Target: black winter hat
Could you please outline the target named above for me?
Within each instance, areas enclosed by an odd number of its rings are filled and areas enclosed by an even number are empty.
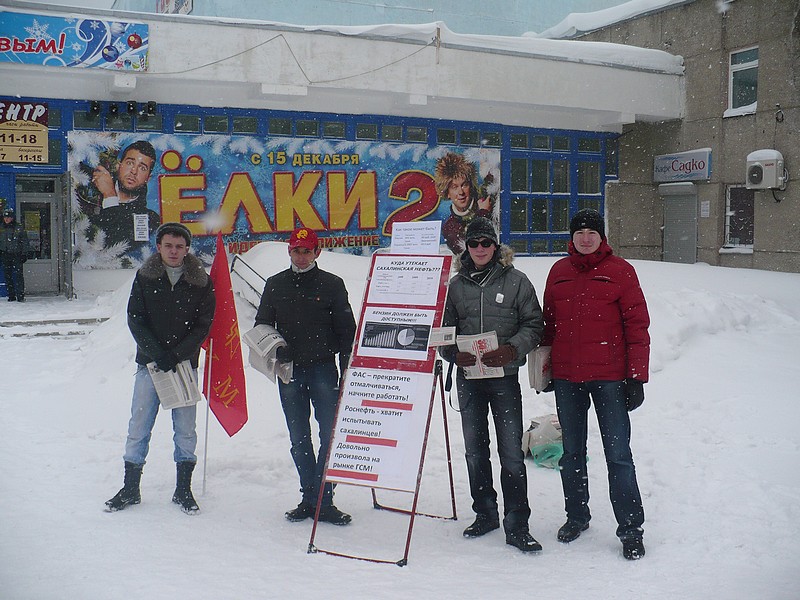
[[[181,223],[173,222],[168,222],[159,226],[156,232],[156,244],[160,243],[165,234],[169,234],[175,236],[180,236],[184,238],[188,246],[191,246],[192,235],[188,228]]]
[[[491,240],[497,245],[499,245],[496,231],[491,221],[485,217],[476,217],[470,221],[467,227],[465,237],[465,242],[474,239],[486,238]]]
[[[3,210],[2,215],[4,217],[15,217],[15,213],[13,209],[9,208],[7,208]]]
[[[599,233],[602,239],[606,239],[605,230],[605,224],[602,215],[597,211],[593,209],[584,209],[577,212],[573,217],[570,223],[570,233],[572,237],[576,231],[583,229],[590,229]]]

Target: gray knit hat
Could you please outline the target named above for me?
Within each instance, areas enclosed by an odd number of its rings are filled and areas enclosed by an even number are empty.
[[[492,240],[497,245],[499,245],[496,231],[491,221],[485,217],[476,217],[471,220],[466,229],[465,240],[467,242],[473,239],[477,239],[484,238]]]

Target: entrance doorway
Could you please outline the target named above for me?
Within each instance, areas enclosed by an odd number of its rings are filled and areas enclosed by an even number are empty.
[[[697,195],[695,186],[691,181],[658,185],[658,190],[664,204],[663,254],[662,261],[680,263],[695,264],[697,255],[697,229],[698,225],[697,202]]]
[[[17,220],[26,230],[32,251],[31,258],[24,264],[24,271],[26,294],[52,295],[71,294],[71,272],[69,260],[69,237],[64,235],[66,207],[59,177],[17,176],[15,184],[16,196]]]

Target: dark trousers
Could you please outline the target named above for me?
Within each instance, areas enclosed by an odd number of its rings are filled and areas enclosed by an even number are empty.
[[[287,385],[278,379],[281,402],[287,425],[291,444],[291,452],[299,477],[303,501],[316,506],[323,473],[331,438],[339,392],[339,376],[334,360],[304,365],[294,365],[292,379]],[[319,430],[319,448],[317,453],[314,452],[310,419],[312,405]],[[333,487],[328,482],[324,487],[322,506],[332,505]]]
[[[495,428],[500,465],[500,481],[503,494],[504,516],[503,525],[506,532],[527,531],[530,514],[527,492],[527,475],[521,443],[522,431],[522,414],[521,393],[517,374],[499,378],[468,380],[459,372],[457,379],[457,385],[470,488],[475,513],[498,518],[497,493],[493,487],[492,468],[490,458],[490,437],[488,414],[491,409]]]
[[[15,299],[24,298],[25,294],[25,289],[23,271],[23,262],[21,257],[17,255],[7,254],[3,254],[2,259],[2,263],[8,298]]]
[[[559,464],[565,499],[566,518],[582,523],[588,523],[591,517],[588,505],[589,499],[587,464],[587,425],[590,400],[594,403],[604,449],[612,507],[618,524],[617,535],[621,540],[641,538],[643,534],[644,513],[636,476],[630,444],[631,427],[625,399],[624,381],[595,381],[583,383],[573,383],[563,380],[554,380],[558,418],[561,424],[564,452]]]

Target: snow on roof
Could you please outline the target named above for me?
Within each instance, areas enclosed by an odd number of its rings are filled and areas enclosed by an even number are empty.
[[[358,26],[346,26],[330,25],[307,26],[260,20],[250,20],[221,17],[183,15],[139,14],[135,15],[135,22],[195,22],[247,28],[264,28],[325,33],[400,42],[405,41],[428,44],[434,42],[438,34],[441,46],[457,49],[524,55],[539,58],[674,74],[683,74],[683,58],[658,50],[641,48],[619,44],[541,38],[558,36],[531,34],[520,36],[501,36],[454,33],[441,21],[422,24],[389,24]],[[691,0],[634,0],[615,8],[585,14],[594,15],[614,11],[629,5],[653,7],[684,3]],[[90,11],[94,15],[105,15],[120,18],[134,13],[98,9],[79,9]],[[8,0],[10,11],[29,10],[33,5],[26,1]],[[43,9],[36,7],[37,12],[61,12],[68,8],[43,5]],[[68,16],[81,18],[73,12]]]
[[[597,11],[585,13],[571,13],[564,20],[552,27],[540,33],[529,32],[523,35],[536,38],[556,39],[573,38],[584,33],[590,32],[622,21],[675,6],[692,3],[696,0],[631,0],[617,6]],[[717,0],[722,11],[731,0]]]
[[[443,47],[468,49],[474,51],[483,51],[526,55],[539,58],[644,70],[672,74],[683,74],[683,60],[681,56],[672,55],[664,51],[603,42],[578,42],[571,40],[538,39],[528,36],[498,36],[456,33],[450,30],[443,21],[417,25],[393,24],[362,26],[301,26],[302,30],[310,32],[317,31],[352,36],[400,41],[405,40],[430,43],[438,37]]]

